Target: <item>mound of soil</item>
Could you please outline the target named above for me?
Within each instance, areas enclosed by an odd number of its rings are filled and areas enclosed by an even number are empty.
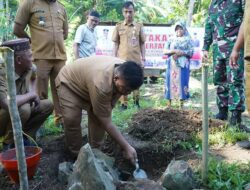
[[[202,116],[201,111],[168,109],[164,110],[156,109],[146,109],[137,113],[133,116],[132,121],[128,130],[128,134],[135,138],[136,138],[142,141],[149,141],[153,144],[169,144],[175,147],[181,141],[186,141],[190,140],[193,136],[192,135],[197,133],[202,130]],[[224,125],[225,123],[219,120],[215,120],[209,119],[209,127],[218,127]]]

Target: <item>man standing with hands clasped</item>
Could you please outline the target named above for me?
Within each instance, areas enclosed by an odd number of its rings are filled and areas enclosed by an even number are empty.
[[[123,22],[118,23],[115,28],[113,34],[112,39],[114,43],[114,56],[118,57],[127,61],[133,61],[142,66],[145,61],[145,36],[143,28],[143,25],[134,21],[134,16],[135,12],[133,3],[129,1],[128,1],[123,4],[123,8],[122,10],[124,18],[125,18]],[[133,93],[134,105],[140,108],[139,99],[139,89],[133,91]],[[120,100],[121,102],[121,109],[123,110],[127,109],[128,100],[127,96],[122,96]]]
[[[59,127],[62,125],[62,121],[61,114],[58,97],[55,87],[55,79],[59,72],[61,68],[65,65],[66,59],[66,53],[64,45],[64,41],[68,35],[68,23],[67,18],[66,11],[64,7],[61,3],[56,0],[23,0],[20,5],[17,11],[14,27],[14,33],[17,37],[22,38],[29,38],[31,42],[33,56],[35,64],[37,68],[37,91],[40,99],[48,99],[48,82],[50,79],[50,84],[52,95],[55,111],[55,125]],[[31,36],[29,36],[25,29],[28,24]]]

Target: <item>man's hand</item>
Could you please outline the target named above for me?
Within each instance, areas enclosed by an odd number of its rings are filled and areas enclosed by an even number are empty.
[[[40,99],[38,95],[37,96],[36,92],[31,91],[30,93],[32,98],[31,98],[30,102],[32,106],[33,103],[35,107],[35,110],[38,110],[40,106]]]
[[[229,59],[229,64],[230,68],[234,69],[238,69],[239,67],[238,63],[237,63],[239,56],[239,52],[235,50],[232,50],[232,52]]]
[[[208,62],[208,55],[209,55],[208,51],[203,51],[203,58],[202,56],[203,62]]]
[[[183,55],[183,52],[179,50],[175,50],[175,54],[179,57]]]
[[[137,155],[136,151],[133,147],[129,145],[125,150],[124,148],[124,156],[125,158],[130,160],[131,162],[131,163],[135,165],[137,157]]]

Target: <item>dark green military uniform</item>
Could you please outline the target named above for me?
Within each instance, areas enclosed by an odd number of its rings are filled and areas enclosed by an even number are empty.
[[[209,14],[206,20],[205,26],[205,30],[204,45],[203,50],[208,51],[211,44],[212,45],[213,51],[214,84],[218,86],[217,89],[217,102],[218,108],[227,108],[231,111],[237,110],[243,112],[245,109],[244,103],[245,99],[244,92],[244,71],[243,52],[240,53],[240,57],[238,61],[239,67],[238,69],[231,69],[229,66],[229,57],[237,37],[240,26],[243,19],[245,0],[212,0],[209,9]]]

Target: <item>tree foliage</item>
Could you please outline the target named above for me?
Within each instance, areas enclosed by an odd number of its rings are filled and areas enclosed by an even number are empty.
[[[136,9],[136,13],[135,18],[139,21],[144,23],[161,24],[172,24],[179,20],[187,21],[187,17],[189,2],[191,0],[134,0],[135,5]],[[59,0],[65,7],[67,11],[70,24],[70,34],[74,33],[78,25],[86,21],[86,11],[91,9],[95,9],[100,12],[101,16],[101,21],[106,21],[117,22],[123,20],[122,11],[122,5],[126,0],[65,0]],[[22,0],[0,0],[0,42],[14,37],[12,34],[12,30],[14,19],[18,5]],[[204,22],[204,19],[206,16],[210,0],[196,0],[194,5],[193,18],[192,26],[203,26]]]

